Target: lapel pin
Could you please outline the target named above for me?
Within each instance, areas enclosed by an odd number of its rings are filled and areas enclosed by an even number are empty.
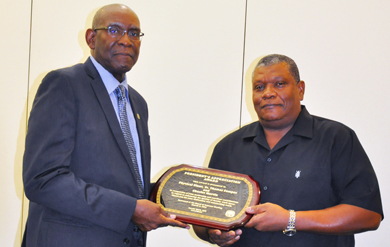
[[[140,119],[140,117],[138,113],[137,114],[137,118]]]

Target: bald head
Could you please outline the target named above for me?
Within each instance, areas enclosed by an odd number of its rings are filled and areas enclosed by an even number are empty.
[[[108,16],[114,13],[119,12],[128,12],[133,14],[136,16],[135,12],[128,7],[128,6],[121,4],[112,4],[101,7],[98,11],[97,11],[93,19],[92,26],[92,28],[93,30],[101,26],[102,26],[102,22],[108,18]]]
[[[125,73],[129,71],[135,64],[138,58],[141,43],[140,39],[136,40],[128,35],[136,32],[140,33],[141,31],[140,23],[137,15],[127,6],[120,4],[111,4],[100,8],[96,13],[93,20],[92,27],[86,31],[86,41],[91,50],[91,54],[95,60],[116,78],[121,83],[125,77]],[[111,33],[107,32],[112,28],[116,28],[116,30],[121,30],[120,33]]]

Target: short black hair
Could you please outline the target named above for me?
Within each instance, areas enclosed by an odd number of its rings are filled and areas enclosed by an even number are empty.
[[[284,55],[276,54],[270,54],[260,59],[255,68],[255,69],[259,67],[266,67],[277,64],[285,62],[289,67],[289,72],[296,82],[297,84],[300,80],[300,77],[298,68],[294,60]]]

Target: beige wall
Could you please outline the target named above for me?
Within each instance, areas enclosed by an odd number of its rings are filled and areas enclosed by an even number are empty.
[[[390,5],[388,1],[339,0],[315,1],[202,0],[192,1],[173,0],[161,1],[154,0],[144,1],[125,1],[140,17],[142,29],[146,34],[142,42],[141,53],[137,64],[128,75],[128,81],[147,99],[150,110],[150,129],[152,145],[152,177],[154,181],[170,166],[183,163],[206,166],[213,147],[218,140],[239,126],[255,120],[248,91],[248,71],[259,56],[274,53],[285,54],[294,58],[300,68],[302,78],[306,83],[306,93],[304,103],[311,113],[338,120],[355,129],[373,164],[379,178],[385,211],[390,199],[387,163],[390,158],[388,143],[390,121],[386,90],[387,80],[390,76],[388,67],[390,55],[389,15]],[[27,115],[37,88],[44,75],[51,70],[85,61],[89,53],[84,40],[85,29],[89,27],[93,14],[98,7],[112,2],[103,0],[69,1],[34,0],[31,14],[31,1],[1,1],[0,17],[4,26],[0,49],[2,61],[0,85],[1,93],[0,111],[3,116],[0,131],[0,156],[2,163],[0,174],[1,197],[3,201],[0,205],[0,238],[3,246],[19,246],[27,202],[23,198],[21,171]],[[207,246],[185,230],[168,227],[149,233],[148,246]],[[378,231],[357,235],[357,246],[384,246],[386,242],[384,233],[390,230],[390,225],[385,220]],[[241,101],[241,87],[245,90]]]
[[[30,9],[31,3],[27,1],[17,0],[13,1],[8,0],[0,2],[0,18],[3,30],[0,41],[0,55],[1,61],[0,72],[1,76],[0,83],[0,112],[1,116],[0,125],[0,158],[1,162],[0,169],[0,240],[2,246],[11,246],[20,242],[22,227],[21,221],[22,217],[23,188],[21,175],[22,167],[22,161],[26,123],[26,107],[28,91],[29,40],[30,30]]]

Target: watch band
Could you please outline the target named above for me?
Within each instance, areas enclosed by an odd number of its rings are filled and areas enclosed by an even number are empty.
[[[296,231],[295,225],[296,217],[296,212],[293,210],[289,210],[290,214],[289,221],[287,228],[283,231],[284,234],[288,236],[292,236],[295,235]]]

